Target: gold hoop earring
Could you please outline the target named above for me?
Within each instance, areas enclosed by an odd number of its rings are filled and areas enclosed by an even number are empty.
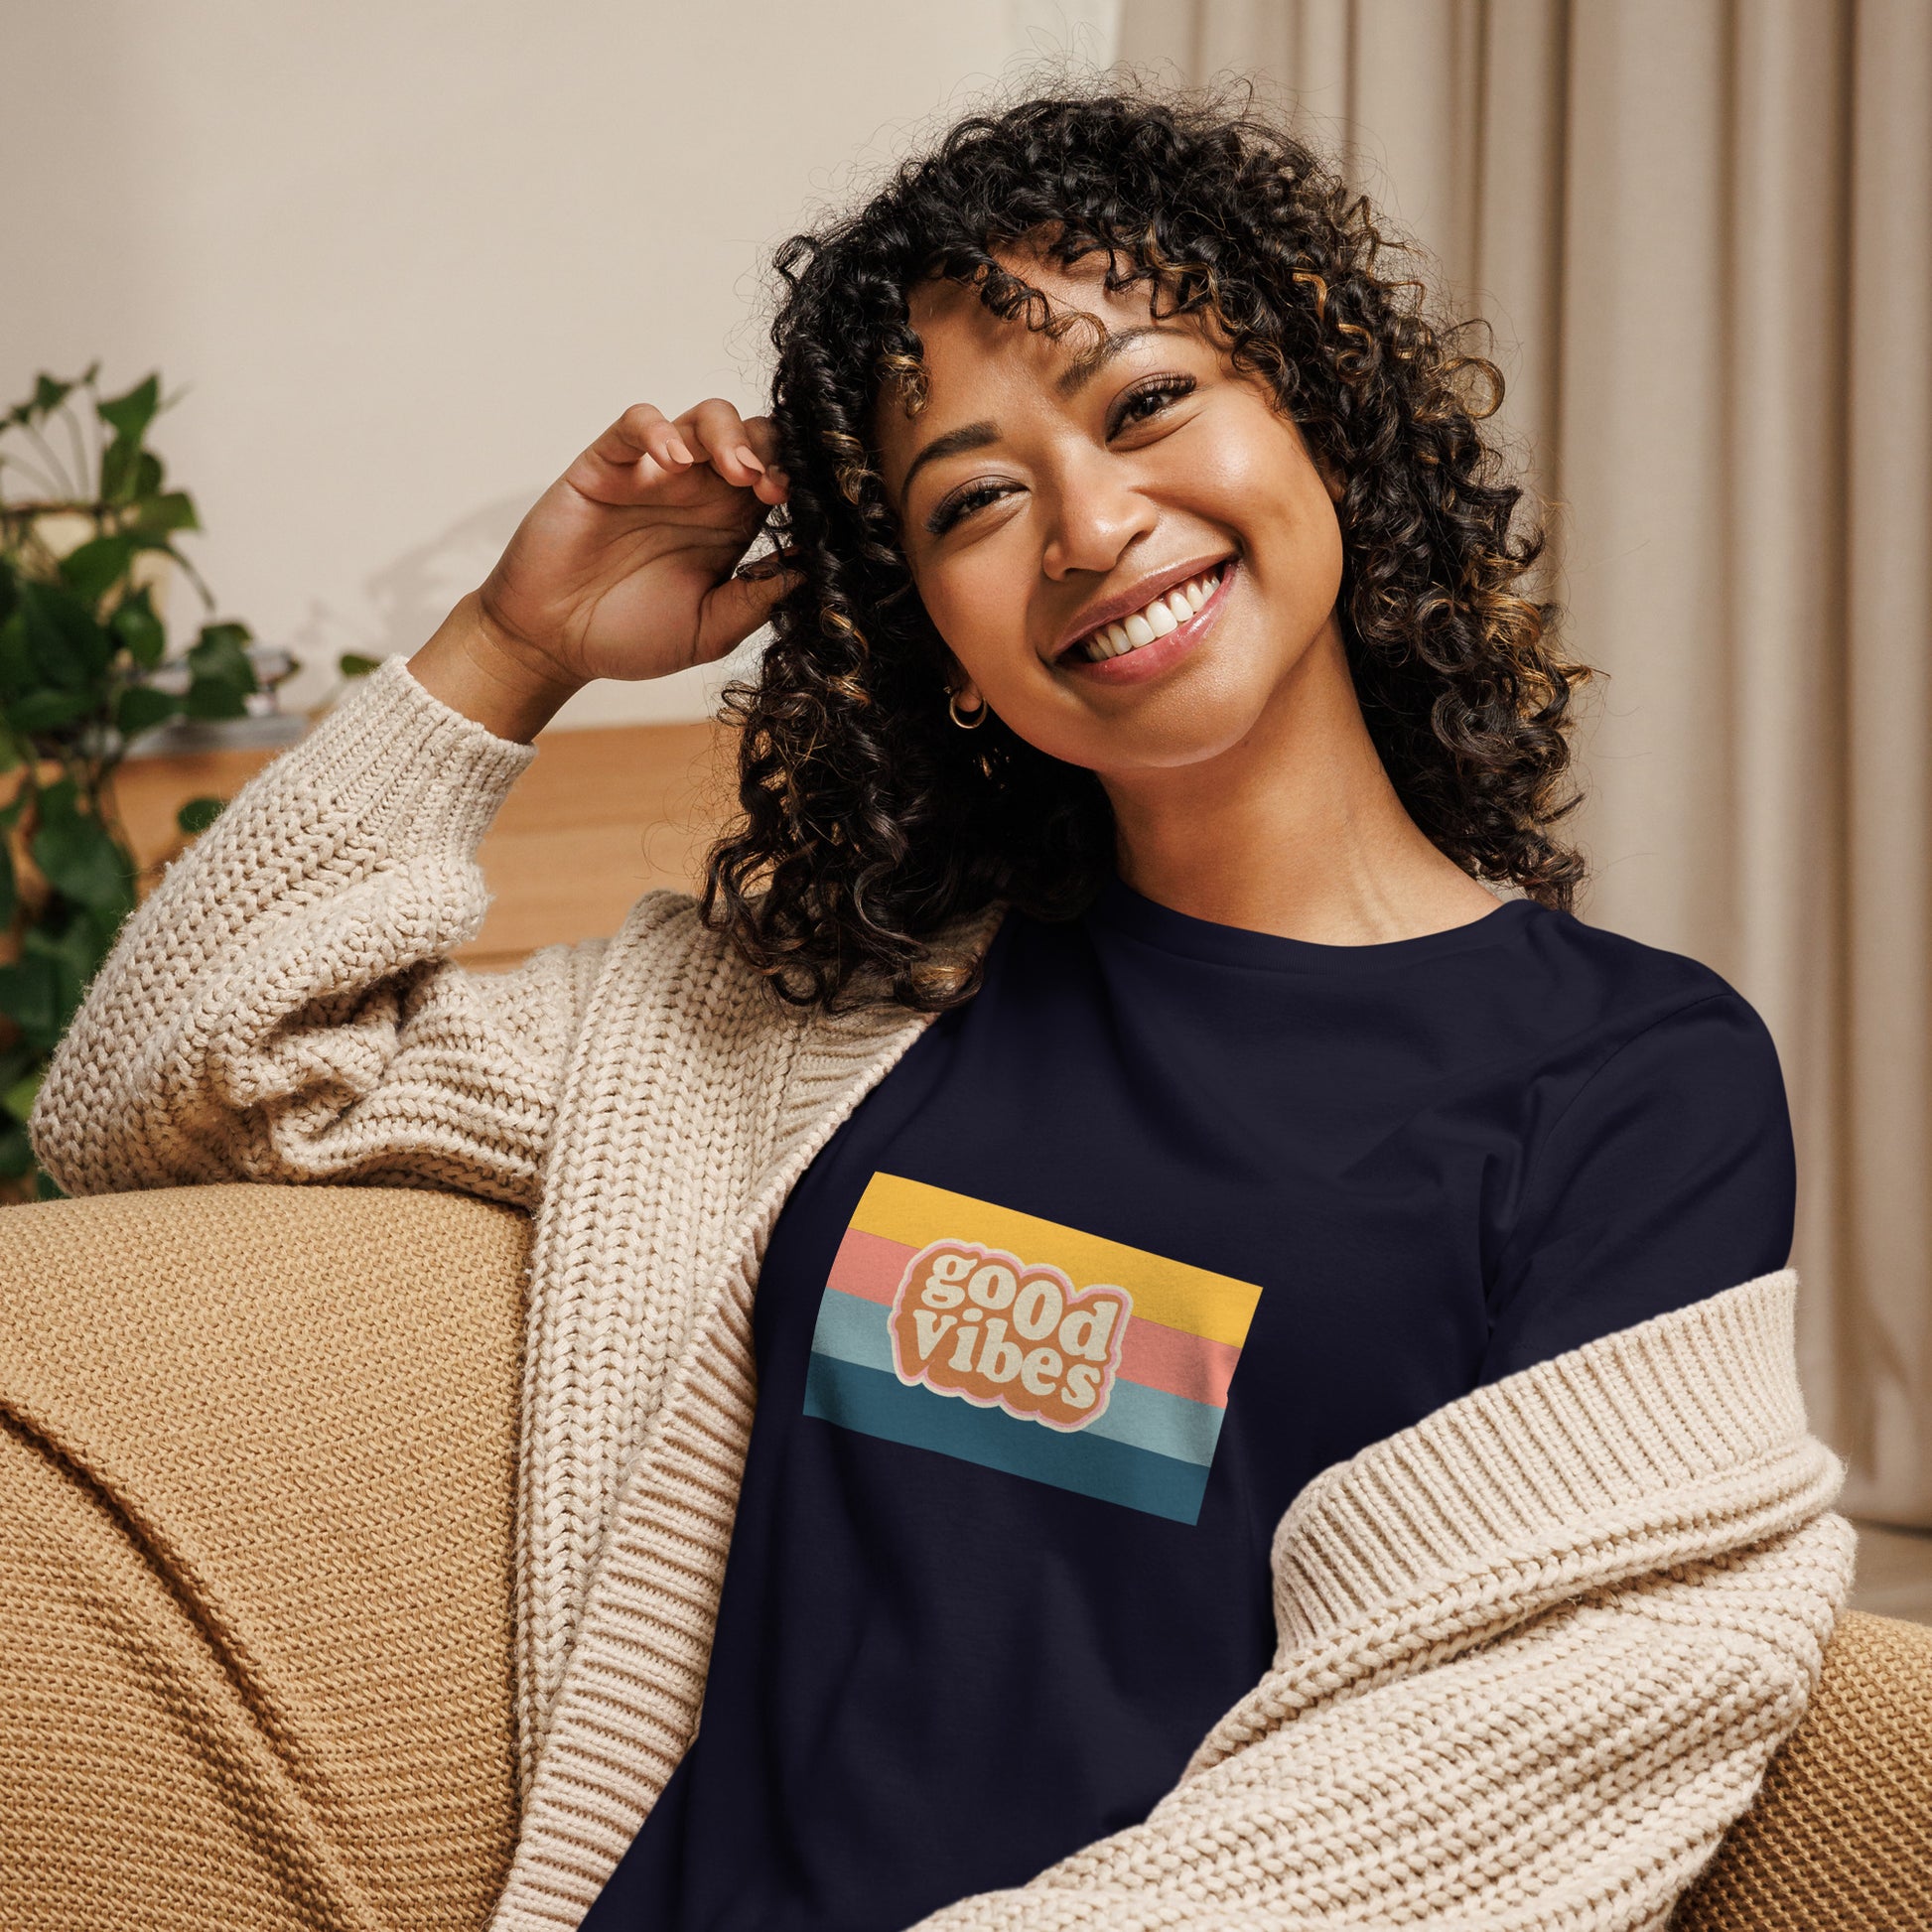
[[[967,716],[962,716],[959,708],[957,692],[950,692],[948,698],[948,711],[954,725],[963,730],[976,730],[986,722],[987,708],[984,702]]]

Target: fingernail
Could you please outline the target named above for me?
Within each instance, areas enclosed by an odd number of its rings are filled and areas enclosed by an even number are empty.
[[[695,460],[691,452],[680,439],[674,437],[668,441],[667,448],[669,454],[679,463],[690,464]]]
[[[740,445],[736,450],[736,454],[741,462],[756,471],[762,473],[764,467],[749,446]]]

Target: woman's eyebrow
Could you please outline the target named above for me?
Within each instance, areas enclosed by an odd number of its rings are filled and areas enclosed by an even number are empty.
[[[942,434],[920,450],[910,463],[899,485],[901,501],[908,494],[911,482],[921,467],[928,463],[983,448],[998,440],[998,426],[989,420],[981,420]]]
[[[1169,326],[1150,323],[1110,333],[1092,348],[1076,358],[1055,381],[1055,390],[1061,397],[1071,397],[1116,356],[1137,341],[1153,335],[1184,335],[1188,332]]]

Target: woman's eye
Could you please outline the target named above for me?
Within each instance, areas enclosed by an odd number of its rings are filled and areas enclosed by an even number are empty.
[[[927,531],[934,536],[943,534],[967,514],[1006,493],[1003,486],[987,483],[969,484],[943,501],[927,518]]]
[[[1196,388],[1195,378],[1185,375],[1171,375],[1157,378],[1131,391],[1121,400],[1109,430],[1110,437],[1138,423],[1149,420],[1173,401]]]

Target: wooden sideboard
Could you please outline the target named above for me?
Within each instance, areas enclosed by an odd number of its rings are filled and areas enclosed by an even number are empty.
[[[537,759],[508,796],[480,853],[493,900],[479,938],[456,955],[483,970],[506,968],[540,945],[614,932],[638,895],[656,886],[694,886],[706,846],[731,808],[730,737],[720,725],[700,724],[564,730],[539,736]],[[277,754],[269,751],[222,751],[131,759],[120,766],[115,783],[119,814],[140,865],[149,873],[185,844],[174,820],[180,805],[201,794],[228,797]]]

